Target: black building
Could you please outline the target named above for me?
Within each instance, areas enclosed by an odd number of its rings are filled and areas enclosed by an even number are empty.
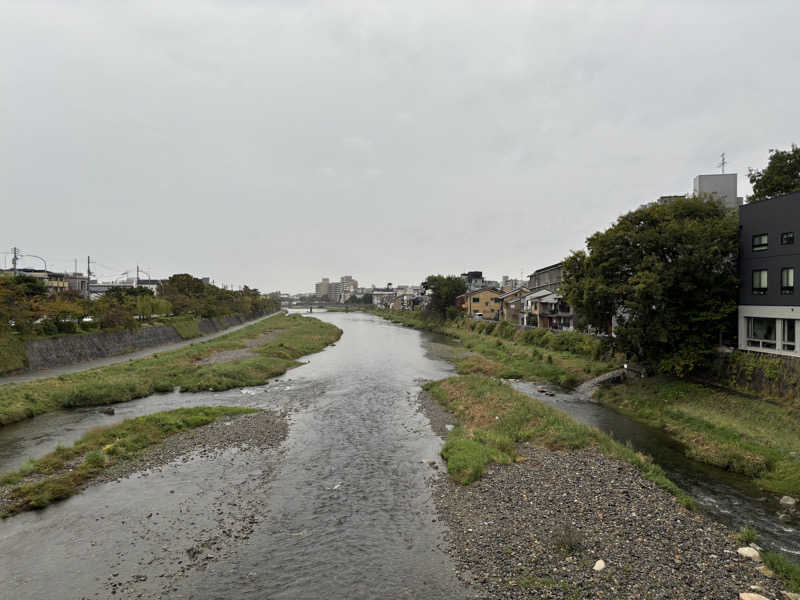
[[[796,342],[800,317],[800,290],[796,290],[795,279],[800,270],[800,192],[745,205],[739,208],[740,230],[739,272],[741,281],[739,295],[739,348],[780,354],[800,356]]]

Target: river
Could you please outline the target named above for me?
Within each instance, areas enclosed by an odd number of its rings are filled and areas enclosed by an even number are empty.
[[[236,404],[290,411],[290,431],[279,457],[272,457],[276,469],[268,485],[246,498],[235,494],[236,502],[264,499],[263,514],[253,505],[259,524],[247,539],[231,542],[225,555],[204,568],[181,573],[180,558],[185,549],[207,538],[217,511],[224,511],[226,497],[258,478],[259,456],[229,452],[218,460],[196,459],[173,465],[145,478],[133,478],[88,489],[84,493],[39,512],[22,514],[0,523],[1,593],[6,598],[108,597],[108,577],[126,581],[124,597],[151,597],[166,589],[170,598],[449,598],[466,596],[447,553],[441,549],[443,528],[438,521],[428,481],[437,472],[424,461],[437,461],[441,442],[416,406],[422,380],[442,378],[452,373],[452,366],[424,351],[428,335],[364,314],[314,313],[344,329],[341,340],[266,386],[215,393],[158,395],[119,405],[113,418],[90,411],[68,411],[40,417],[0,433],[2,470],[26,457],[73,439],[93,425],[172,407],[202,404]]]
[[[307,363],[263,386],[217,393],[163,394],[117,405],[113,417],[90,408],[52,413],[0,430],[0,473],[17,467],[29,456],[38,456],[60,443],[69,443],[94,426],[180,406],[227,404],[266,408],[289,413],[290,433],[281,450],[271,455],[230,451],[213,460],[200,455],[145,475],[90,488],[82,494],[40,512],[23,514],[0,523],[1,598],[108,597],[114,577],[125,581],[130,596],[153,597],[166,590],[171,598],[441,598],[466,597],[442,544],[443,529],[437,517],[428,482],[435,472],[425,461],[437,461],[441,443],[416,405],[421,381],[453,375],[453,367],[430,351],[441,339],[362,313],[313,313],[340,327],[345,333],[335,345],[307,358]],[[756,491],[745,478],[686,459],[681,448],[661,434],[572,393],[540,394],[535,385],[517,381],[514,386],[653,456],[673,480],[695,497],[705,512],[735,528],[748,524],[758,530],[765,547],[800,554],[796,529],[777,520],[775,499]],[[241,515],[242,504],[257,524],[248,536],[226,542],[224,551],[199,569],[184,564],[186,548],[211,542],[212,532]]]

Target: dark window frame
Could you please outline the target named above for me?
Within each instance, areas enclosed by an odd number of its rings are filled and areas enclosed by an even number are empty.
[[[794,244],[794,233],[796,233],[792,231],[790,232],[781,232],[780,243],[782,245],[790,245]]]
[[[754,234],[752,237],[752,251],[755,252],[765,251],[768,250],[768,233],[761,233],[759,234]],[[760,242],[757,246],[756,239],[761,237],[765,237],[765,241],[762,245]]]

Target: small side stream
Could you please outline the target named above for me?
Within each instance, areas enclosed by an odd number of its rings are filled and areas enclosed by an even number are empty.
[[[758,489],[747,477],[686,458],[683,446],[657,429],[644,425],[593,402],[580,393],[548,388],[552,396],[541,393],[537,384],[529,382],[509,381],[515,389],[531,397],[549,404],[566,413],[578,421],[597,428],[623,444],[630,443],[633,448],[652,457],[664,470],[670,479],[696,499],[700,508],[716,520],[723,522],[733,529],[749,526],[759,532],[759,544],[767,548],[800,557],[800,537],[795,523],[782,523],[777,516],[781,510],[777,498]]]

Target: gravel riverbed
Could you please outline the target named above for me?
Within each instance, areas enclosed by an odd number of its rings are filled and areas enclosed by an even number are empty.
[[[759,563],[736,554],[738,545],[729,529],[703,515],[683,508],[666,492],[644,478],[631,466],[592,451],[555,451],[524,444],[517,449],[522,460],[512,465],[490,465],[480,480],[466,487],[455,483],[444,475],[434,482],[434,498],[441,518],[448,524],[450,551],[464,580],[484,598],[701,599],[737,599],[742,592],[757,593],[766,598],[783,598],[781,583],[758,572]],[[420,405],[439,435],[446,434],[447,425],[457,421],[427,394],[420,394]],[[601,559],[605,565],[601,570],[594,570]]]
[[[116,569],[106,575],[103,587],[110,596],[145,598],[180,597],[175,586],[193,572],[206,570],[211,564],[228,559],[269,515],[268,491],[273,472],[280,458],[280,446],[288,432],[287,415],[263,411],[253,414],[219,419],[208,425],[179,433],[147,451],[135,459],[108,471],[96,483],[130,477],[139,478],[145,486],[148,478],[159,477],[162,472],[172,471],[184,464],[212,461],[230,464],[230,469],[241,469],[244,463],[256,467],[255,475],[223,488],[208,501],[189,498],[181,502],[179,512],[161,515],[155,510],[144,517],[126,524],[138,540],[138,544],[150,549],[144,553],[136,551],[134,542],[129,552],[119,551],[115,558]]]

